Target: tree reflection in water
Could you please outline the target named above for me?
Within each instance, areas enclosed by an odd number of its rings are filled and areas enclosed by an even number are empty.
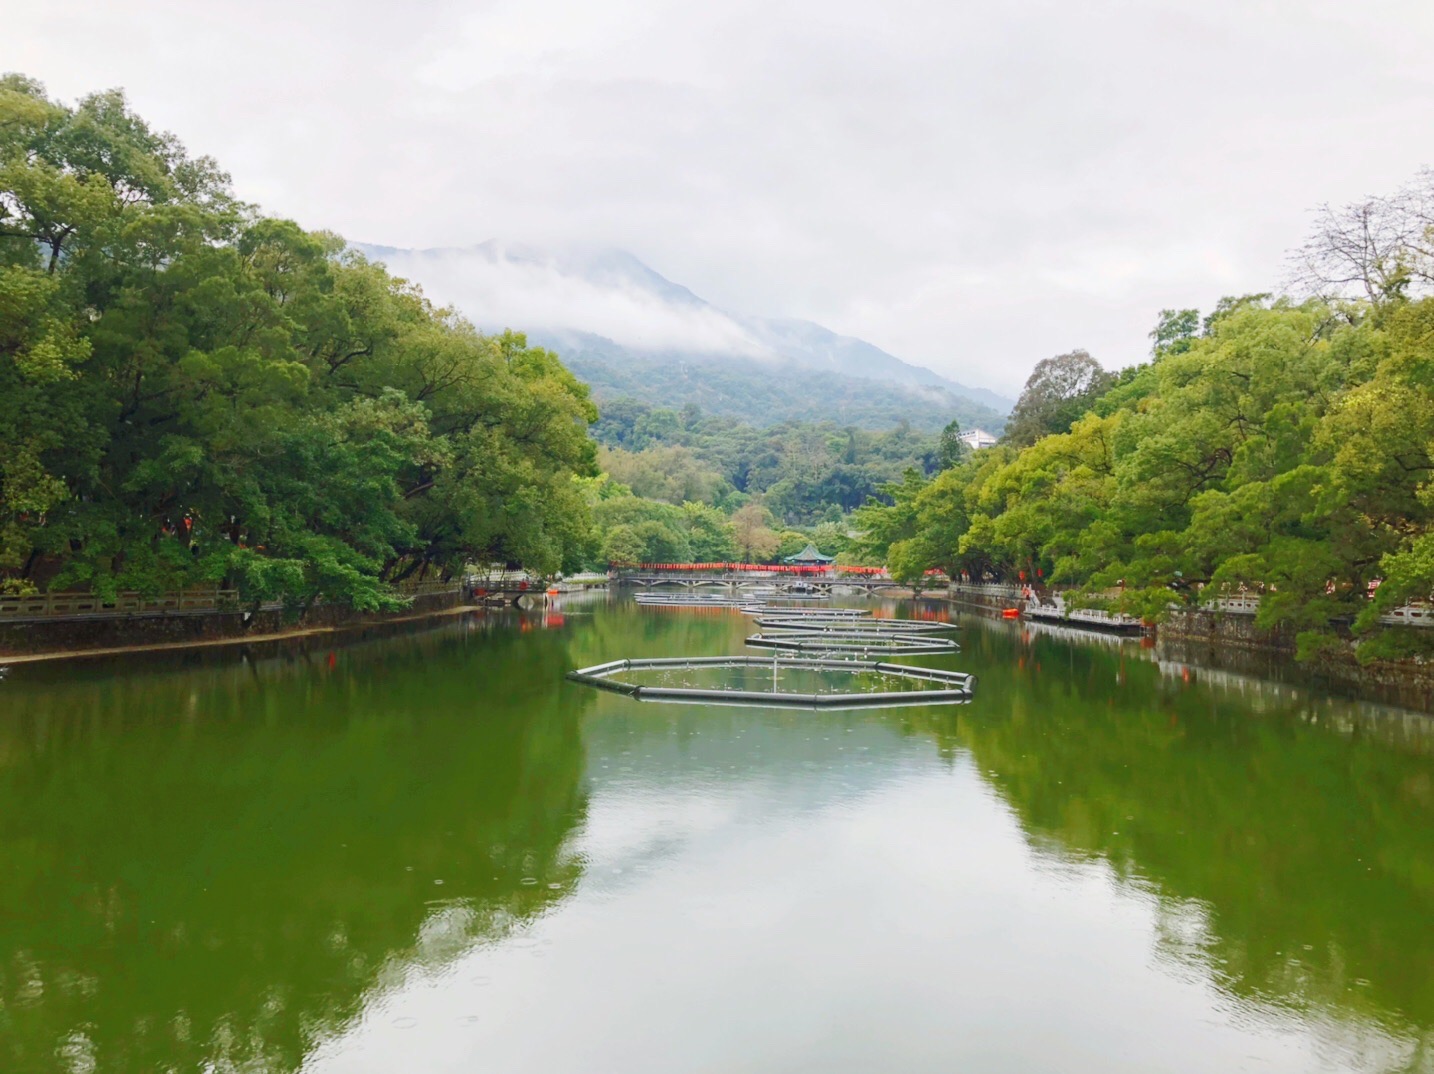
[[[1300,686],[1158,664],[1133,647],[1083,646],[974,624],[962,638],[973,667],[982,666],[982,703],[931,729],[940,742],[970,749],[982,772],[1014,810],[1035,849],[1063,860],[1105,860],[1122,880],[1161,896],[1164,956],[1204,968],[1219,986],[1260,1002],[1370,1017],[1400,1037],[1424,1038],[1434,1024],[1434,722],[1407,712],[1334,699]],[[1009,675],[987,673],[994,665],[1011,668]]]
[[[579,712],[561,708],[552,687],[569,664],[561,633],[473,632],[455,623],[441,630],[327,651],[300,650],[250,661],[215,654],[118,677],[111,666],[81,666],[15,675],[6,685],[0,743],[0,1067],[10,1072],[52,1070],[58,1060],[105,1070],[296,1069],[313,1043],[353,1019],[368,991],[409,969],[434,970],[479,939],[504,935],[564,896],[581,869],[562,849],[585,809]],[[511,671],[520,644],[522,673]]]
[[[418,984],[454,970],[477,945],[497,945],[567,898],[585,869],[582,895],[565,905],[567,951],[593,949],[583,930],[604,898],[642,898],[611,880],[686,868],[706,900],[764,907],[773,871],[731,849],[768,830],[791,833],[791,862],[811,853],[797,811],[833,839],[870,827],[869,802],[883,803],[881,839],[940,855],[927,805],[964,780],[984,803],[993,787],[1004,804],[950,822],[988,825],[983,838],[1031,848],[1037,864],[1105,883],[1153,908],[1156,958],[1165,971],[1224,991],[1224,1012],[1329,1040],[1346,1059],[1369,1040],[1371,1066],[1397,1048],[1420,1070],[1434,1011],[1434,721],[1331,698],[1303,686],[1161,663],[1137,645],[1104,645],[966,620],[962,653],[921,659],[980,675],[974,705],[828,714],[638,704],[562,682],[565,671],[620,655],[742,652],[745,617],[573,605],[562,617],[494,617],[509,625],[476,634],[462,624],[337,650],[298,651],[245,663],[218,654],[124,670],[98,665],[11,674],[0,698],[0,1064],[8,1073],[99,1061],[100,1069],[298,1069],[326,1041],[338,1067],[401,995],[421,1007]],[[848,906],[842,929],[871,930],[861,913],[904,919],[911,893],[811,863],[780,878],[784,890],[829,913]],[[667,995],[641,966],[553,957],[542,987],[582,996],[595,972]],[[599,951],[686,935],[684,907],[663,902],[615,916],[634,932],[600,937]],[[604,814],[644,857],[580,862],[576,848]],[[722,827],[715,859],[684,850],[671,819],[681,808]],[[848,993],[821,982],[781,1000],[803,1015]],[[467,1045],[433,1033],[394,1045],[429,1055]],[[700,1020],[742,1005],[719,993],[710,1009],[668,1012]],[[486,1047],[530,1048],[494,1021]],[[767,933],[782,966],[795,925]],[[951,941],[952,929],[933,919],[920,946]],[[529,1010],[544,991],[504,996],[510,1010]],[[961,890],[925,893],[959,915]],[[1047,967],[1001,952],[1017,973],[1045,973]],[[1008,1029],[1025,1040],[1039,1027],[1016,1012]],[[805,942],[840,947],[844,937],[805,930]],[[986,866],[976,857],[943,864],[952,875]],[[951,982],[927,978],[912,983],[929,998]],[[1136,966],[1121,986],[1143,987],[1148,966]],[[1077,935],[1069,949],[1102,964]],[[889,1044],[875,1025],[861,1043]],[[937,787],[929,800],[900,789]]]

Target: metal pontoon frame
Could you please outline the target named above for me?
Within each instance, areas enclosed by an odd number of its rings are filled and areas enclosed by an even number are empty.
[[[940,654],[959,651],[958,643],[948,638],[858,630],[846,631],[784,631],[754,634],[744,640],[749,647],[795,652],[820,653],[859,653],[878,652],[894,655]]]
[[[757,616],[756,622],[765,632],[774,631],[796,633],[813,633],[825,631],[839,631],[856,629],[889,634],[919,634],[951,632],[959,629],[957,624],[925,620],[893,619],[863,619],[858,623],[824,620],[805,617],[768,614]]]
[[[967,673],[887,662],[791,657],[722,656],[718,657],[622,659],[569,672],[567,679],[643,700],[686,703],[833,709],[941,704],[970,702],[974,694],[976,677]],[[821,694],[791,693],[713,688],[650,686],[627,683],[610,677],[624,671],[717,669],[770,668],[775,675],[780,669],[841,672],[848,674],[871,672],[943,685],[935,689]]]

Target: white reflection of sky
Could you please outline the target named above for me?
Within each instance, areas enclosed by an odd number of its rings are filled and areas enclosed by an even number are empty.
[[[578,890],[516,939],[475,947],[434,977],[416,971],[374,997],[358,1023],[317,1050],[307,1067],[314,1074],[415,1070],[622,1074],[759,1071],[958,1071],[1092,1074],[1381,1069],[1403,1050],[1374,1029],[1319,1021],[1241,1004],[1187,964],[1172,972],[1157,953],[1172,924],[1150,894],[1118,884],[1104,864],[1054,863],[1030,849],[1016,821],[964,755],[949,765],[922,739],[901,737],[881,723],[814,716],[810,726],[725,718],[732,733],[679,740],[623,698],[603,704],[606,715],[631,707],[639,732],[607,721],[589,741],[590,815],[572,850],[587,862]],[[732,741],[746,741],[750,765],[733,772]]]

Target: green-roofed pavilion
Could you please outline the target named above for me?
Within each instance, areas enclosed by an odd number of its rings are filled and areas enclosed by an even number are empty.
[[[784,563],[801,566],[819,566],[834,563],[834,557],[825,556],[818,551],[813,544],[808,543],[805,548],[793,556],[785,557]]]

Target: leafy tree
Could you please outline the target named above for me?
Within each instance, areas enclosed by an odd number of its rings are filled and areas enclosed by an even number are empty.
[[[687,502],[716,503],[732,490],[721,474],[704,465],[689,448],[681,445],[665,445],[653,444],[638,452],[631,452],[620,449],[601,449],[598,458],[598,466],[614,480],[631,488],[636,495],[676,504]]]
[[[1006,441],[1019,447],[1034,443],[1043,436],[1065,432],[1112,382],[1113,378],[1084,349],[1042,360],[1032,372],[1008,421],[1005,436]]]
[[[838,556],[845,552],[852,544],[845,524],[839,520],[821,522],[811,530],[810,537],[811,541],[824,555]]]
[[[785,530],[778,533],[778,544],[771,557],[778,562],[789,556],[795,555],[803,550],[810,541],[809,537],[806,533],[795,530]]]
[[[735,532],[732,524],[720,510],[701,503],[688,502],[682,505],[683,520],[693,559],[699,562],[728,562],[737,555]]]
[[[732,518],[735,542],[744,562],[765,562],[773,556],[780,543],[780,536],[770,528],[768,512],[759,504],[749,503],[735,512]]]
[[[1191,348],[1200,328],[1200,318],[1198,309],[1185,309],[1179,310],[1165,309],[1160,312],[1156,327],[1150,334],[1152,341],[1152,356],[1158,359],[1166,355],[1185,353]]]
[[[632,528],[633,535],[642,545],[642,561],[663,563],[688,562],[692,559],[691,545],[684,534],[655,520],[636,523]]]
[[[927,487],[927,479],[914,469],[908,469],[899,481],[882,486],[880,492],[883,499],[873,498],[854,513],[853,524],[857,532],[852,551],[860,558],[873,558],[884,562],[891,547],[899,542],[911,540],[917,536],[918,526],[916,498]]]
[[[949,469],[964,460],[970,452],[970,447],[961,437],[962,430],[958,421],[953,420],[944,427],[939,438],[937,452],[937,465],[941,470]]]
[[[1297,632],[1303,654],[1312,658],[1338,644],[1336,632],[1352,624],[1365,658],[1434,649],[1426,632],[1375,630],[1384,611],[1434,592],[1434,492],[1434,299],[1332,304],[1253,296],[1223,300],[1198,335],[1185,335],[1156,362],[1128,371],[1082,418],[1019,447],[1010,441],[928,479],[915,472],[854,514],[868,556],[883,556],[903,578],[937,566],[987,577],[1049,579],[1081,600],[1103,602],[1152,619],[1242,588],[1262,595],[1257,624]]]
[[[236,201],[214,162],[189,156],[174,136],[153,132],[117,92],[93,95],[72,108],[49,100],[36,82],[9,75],[0,82],[0,588],[85,585],[105,595],[128,587],[150,592],[204,582],[238,586],[247,601],[280,600],[299,611],[320,599],[368,609],[395,605],[392,583],[416,574],[457,572],[468,562],[500,560],[548,572],[592,554],[588,499],[573,478],[596,473],[588,425],[597,417],[587,391],[557,359],[514,333],[490,338],[346,248],[341,238],[263,216]]]
[[[634,525],[623,523],[613,527],[608,531],[602,547],[602,557],[608,563],[614,565],[623,565],[650,562],[646,557],[646,544],[642,537],[637,533]]]
[[[1212,335],[1217,324],[1226,317],[1244,308],[1266,308],[1273,296],[1269,291],[1236,296],[1225,296],[1219,299],[1211,313],[1205,317],[1202,323],[1202,334],[1206,336]]]

